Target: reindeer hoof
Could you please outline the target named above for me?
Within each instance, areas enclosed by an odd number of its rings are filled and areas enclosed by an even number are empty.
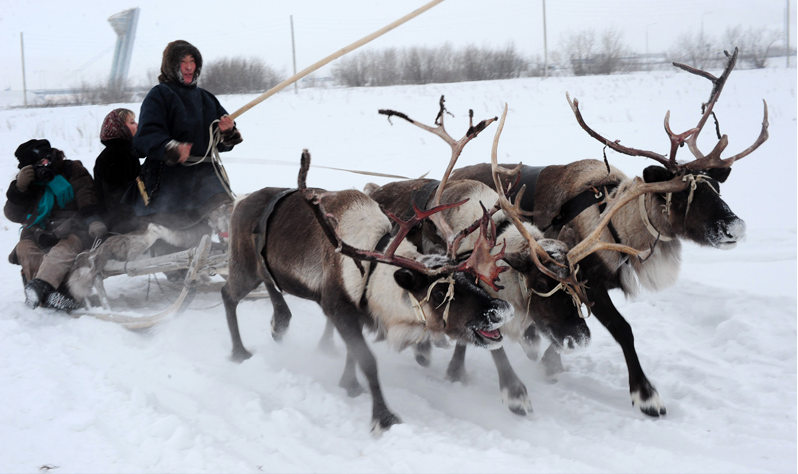
[[[372,427],[371,431],[374,436],[378,436],[389,429],[393,425],[402,423],[401,419],[386,409],[382,414],[378,417],[373,418],[372,423]]]
[[[462,366],[458,367],[453,367],[450,365],[447,370],[445,379],[451,382],[460,382],[464,384],[468,383],[468,376],[465,370]]]
[[[429,367],[431,363],[431,360],[424,354],[417,353],[416,355],[415,353],[415,359],[418,364],[423,367]]]
[[[667,411],[656,390],[653,386],[649,385],[642,389],[634,391],[631,394],[632,402],[633,406],[636,406],[645,414],[652,417],[666,416]]]
[[[347,391],[347,395],[351,398],[355,398],[367,391],[356,381],[353,383],[346,382],[342,380],[339,384],[340,387]]]
[[[234,361],[240,363],[252,357],[252,353],[245,349],[241,348],[242,349],[234,349],[231,358]]]
[[[502,397],[503,401],[508,407],[511,412],[520,416],[525,416],[533,411],[531,402],[529,399],[526,387],[520,381],[515,385],[502,388]]]

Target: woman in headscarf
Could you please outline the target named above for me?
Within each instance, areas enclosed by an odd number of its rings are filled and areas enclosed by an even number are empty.
[[[108,113],[103,122],[100,134],[101,141],[106,147],[96,159],[94,169],[94,178],[99,196],[104,208],[104,220],[110,232],[115,234],[131,232],[139,228],[139,223],[132,206],[120,202],[127,189],[138,177],[141,167],[138,155],[133,147],[133,138],[136,134],[137,126],[134,112],[124,108],[119,108]]]

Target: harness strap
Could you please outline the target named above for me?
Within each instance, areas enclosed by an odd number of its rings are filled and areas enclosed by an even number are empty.
[[[650,222],[647,211],[645,205],[645,194],[639,196],[638,201],[638,207],[640,216],[648,231],[652,236],[662,241],[671,241],[673,237],[666,236],[657,230]]]
[[[369,270],[365,278],[364,289],[358,306],[362,309],[366,309],[368,306],[368,301],[366,295],[368,286],[370,279],[376,268],[377,264],[376,262],[371,262]],[[377,252],[381,252],[384,251],[390,241],[391,233],[385,233],[378,242],[374,250]]]
[[[282,199],[298,190],[297,188],[286,188],[274,195],[267,203],[253,231],[256,236],[256,249],[259,254],[265,248],[266,242],[266,236],[269,219],[276,206]],[[283,291],[270,271],[267,260],[262,258],[265,274],[272,284],[281,292]]]
[[[429,199],[436,191],[441,182],[437,180],[431,180],[431,181],[418,188],[411,193],[411,203],[402,219],[406,221],[415,215],[413,209],[413,202],[420,210],[426,210]]]
[[[602,213],[606,207],[606,197],[618,186],[615,184],[602,186],[602,189],[591,188],[566,201],[560,209],[560,213],[552,220],[550,227],[557,232],[558,232],[568,223],[584,211],[594,205],[599,204],[599,212]],[[608,228],[616,242],[620,241],[617,231],[610,221]]]

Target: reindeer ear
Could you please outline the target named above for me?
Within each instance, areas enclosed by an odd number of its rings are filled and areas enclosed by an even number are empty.
[[[653,165],[645,168],[643,172],[643,178],[646,183],[661,182],[667,181],[673,178],[674,174],[669,171],[665,168],[657,165]]]
[[[520,273],[528,273],[531,265],[533,265],[530,257],[528,247],[525,248],[525,249],[519,252],[506,252],[503,259],[509,266]]]
[[[561,230],[557,238],[557,239],[566,244],[569,249],[574,247],[578,244],[578,240],[575,232],[573,228],[569,226],[564,226]]]
[[[731,167],[727,167],[729,168],[724,168],[710,169],[706,171],[707,175],[719,182],[722,183],[727,179],[731,171]]]
[[[405,290],[413,292],[419,289],[426,281],[425,277],[420,273],[407,269],[401,268],[394,273],[394,278],[398,285]]]

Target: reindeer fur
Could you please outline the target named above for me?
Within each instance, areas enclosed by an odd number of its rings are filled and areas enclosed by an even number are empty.
[[[231,220],[229,279],[221,291],[233,343],[233,359],[241,361],[251,356],[242,343],[237,325],[236,306],[243,297],[262,282],[269,288],[275,308],[272,325],[274,338],[278,340],[287,328],[291,315],[280,293],[273,291],[275,284],[288,294],[317,302],[343,338],[347,347],[347,362],[340,384],[353,396],[363,392],[354,375],[355,364],[359,365],[368,379],[373,402],[372,428],[377,433],[400,421],[385,405],[377,377],[376,362],[363,337],[362,327],[382,332],[390,344],[397,349],[419,342],[449,337],[459,341],[490,347],[501,343],[480,337],[476,332],[481,329],[494,331],[512,316],[512,307],[505,302],[491,297],[463,275],[455,273],[455,292],[447,322],[443,320],[443,291],[432,291],[432,299],[421,304],[427,321],[419,321],[411,305],[409,292],[421,303],[435,277],[381,263],[369,274],[372,263],[363,262],[363,274],[352,259],[335,251],[300,192],[289,194],[276,204],[265,229],[255,232],[257,223],[272,196],[283,190],[265,187],[237,204]],[[364,250],[374,249],[380,239],[391,230],[391,223],[373,200],[359,191],[351,190],[329,193],[316,189],[328,214],[336,217],[338,236],[346,243]],[[443,257],[422,255],[404,241],[395,254],[434,266]]]
[[[501,209],[491,217],[500,230],[496,240],[499,245],[493,252],[498,252],[502,242],[506,242],[505,259],[500,265],[510,266],[510,270],[501,273],[498,285],[504,288],[497,292],[484,285],[489,293],[512,304],[516,316],[502,327],[503,334],[522,344],[528,354],[536,354],[540,334],[546,335],[557,349],[572,349],[586,345],[590,339],[588,327],[579,316],[571,298],[563,292],[558,292],[548,299],[529,293],[527,286],[544,285],[538,291],[545,294],[558,283],[540,272],[530,257],[529,245],[515,226],[509,224]],[[450,180],[441,196],[441,203],[457,202],[468,199],[465,204],[442,212],[443,217],[456,232],[466,228],[482,216],[482,205],[489,209],[498,199],[496,192],[482,182],[470,180]],[[503,350],[500,348],[491,352],[500,375],[500,385],[505,403],[515,413],[525,415],[531,408],[526,388],[514,372]],[[369,195],[390,212],[402,216],[410,206],[412,193],[432,181],[420,179],[390,183],[378,188],[368,186]],[[543,234],[534,226],[526,224],[527,231],[538,241],[557,262],[564,263],[568,247],[561,241],[543,238]],[[431,223],[425,221],[421,230],[422,238],[416,237],[415,244],[425,249],[441,246],[445,239]],[[447,377],[454,381],[464,381],[466,377],[464,366],[465,346],[457,348],[447,371]],[[465,253],[473,249],[477,236],[472,234],[462,240],[458,252]],[[416,359],[423,365],[428,365],[428,345],[416,350]],[[550,269],[556,273],[566,270],[550,264]],[[431,196],[425,204],[427,208],[431,207],[433,199]]]
[[[614,305],[608,294],[609,289],[619,288],[629,297],[636,297],[641,287],[651,290],[658,290],[674,284],[678,276],[681,257],[681,238],[686,238],[702,245],[725,249],[731,248],[745,235],[745,225],[719,196],[719,186],[728,176],[730,168],[696,172],[692,175],[702,175],[707,181],[697,185],[688,211],[689,189],[672,195],[670,212],[666,214],[666,198],[657,194],[644,195],[647,215],[655,229],[674,240],[659,240],[649,232],[640,215],[637,200],[622,207],[612,220],[621,244],[640,249],[655,248],[651,256],[642,262],[609,251],[600,251],[579,262],[587,279],[587,296],[593,304],[592,311],[622,347],[629,372],[630,393],[634,404],[649,416],[666,415],[666,410],[656,390],[644,374],[634,347],[634,337],[630,326]],[[547,166],[541,172],[535,187],[534,208],[534,222],[547,236],[554,237],[556,232],[550,225],[566,201],[592,187],[614,186],[611,197],[618,196],[632,181],[615,168],[597,160],[583,160],[566,165]],[[600,218],[598,206],[592,206],[581,213],[562,229],[572,231],[580,241],[596,228]],[[479,164],[452,171],[451,179],[474,179],[493,186],[490,164]],[[663,167],[654,165],[644,169],[643,177],[646,182],[666,181],[675,176]],[[602,232],[602,240],[613,242],[612,232],[605,228]]]

